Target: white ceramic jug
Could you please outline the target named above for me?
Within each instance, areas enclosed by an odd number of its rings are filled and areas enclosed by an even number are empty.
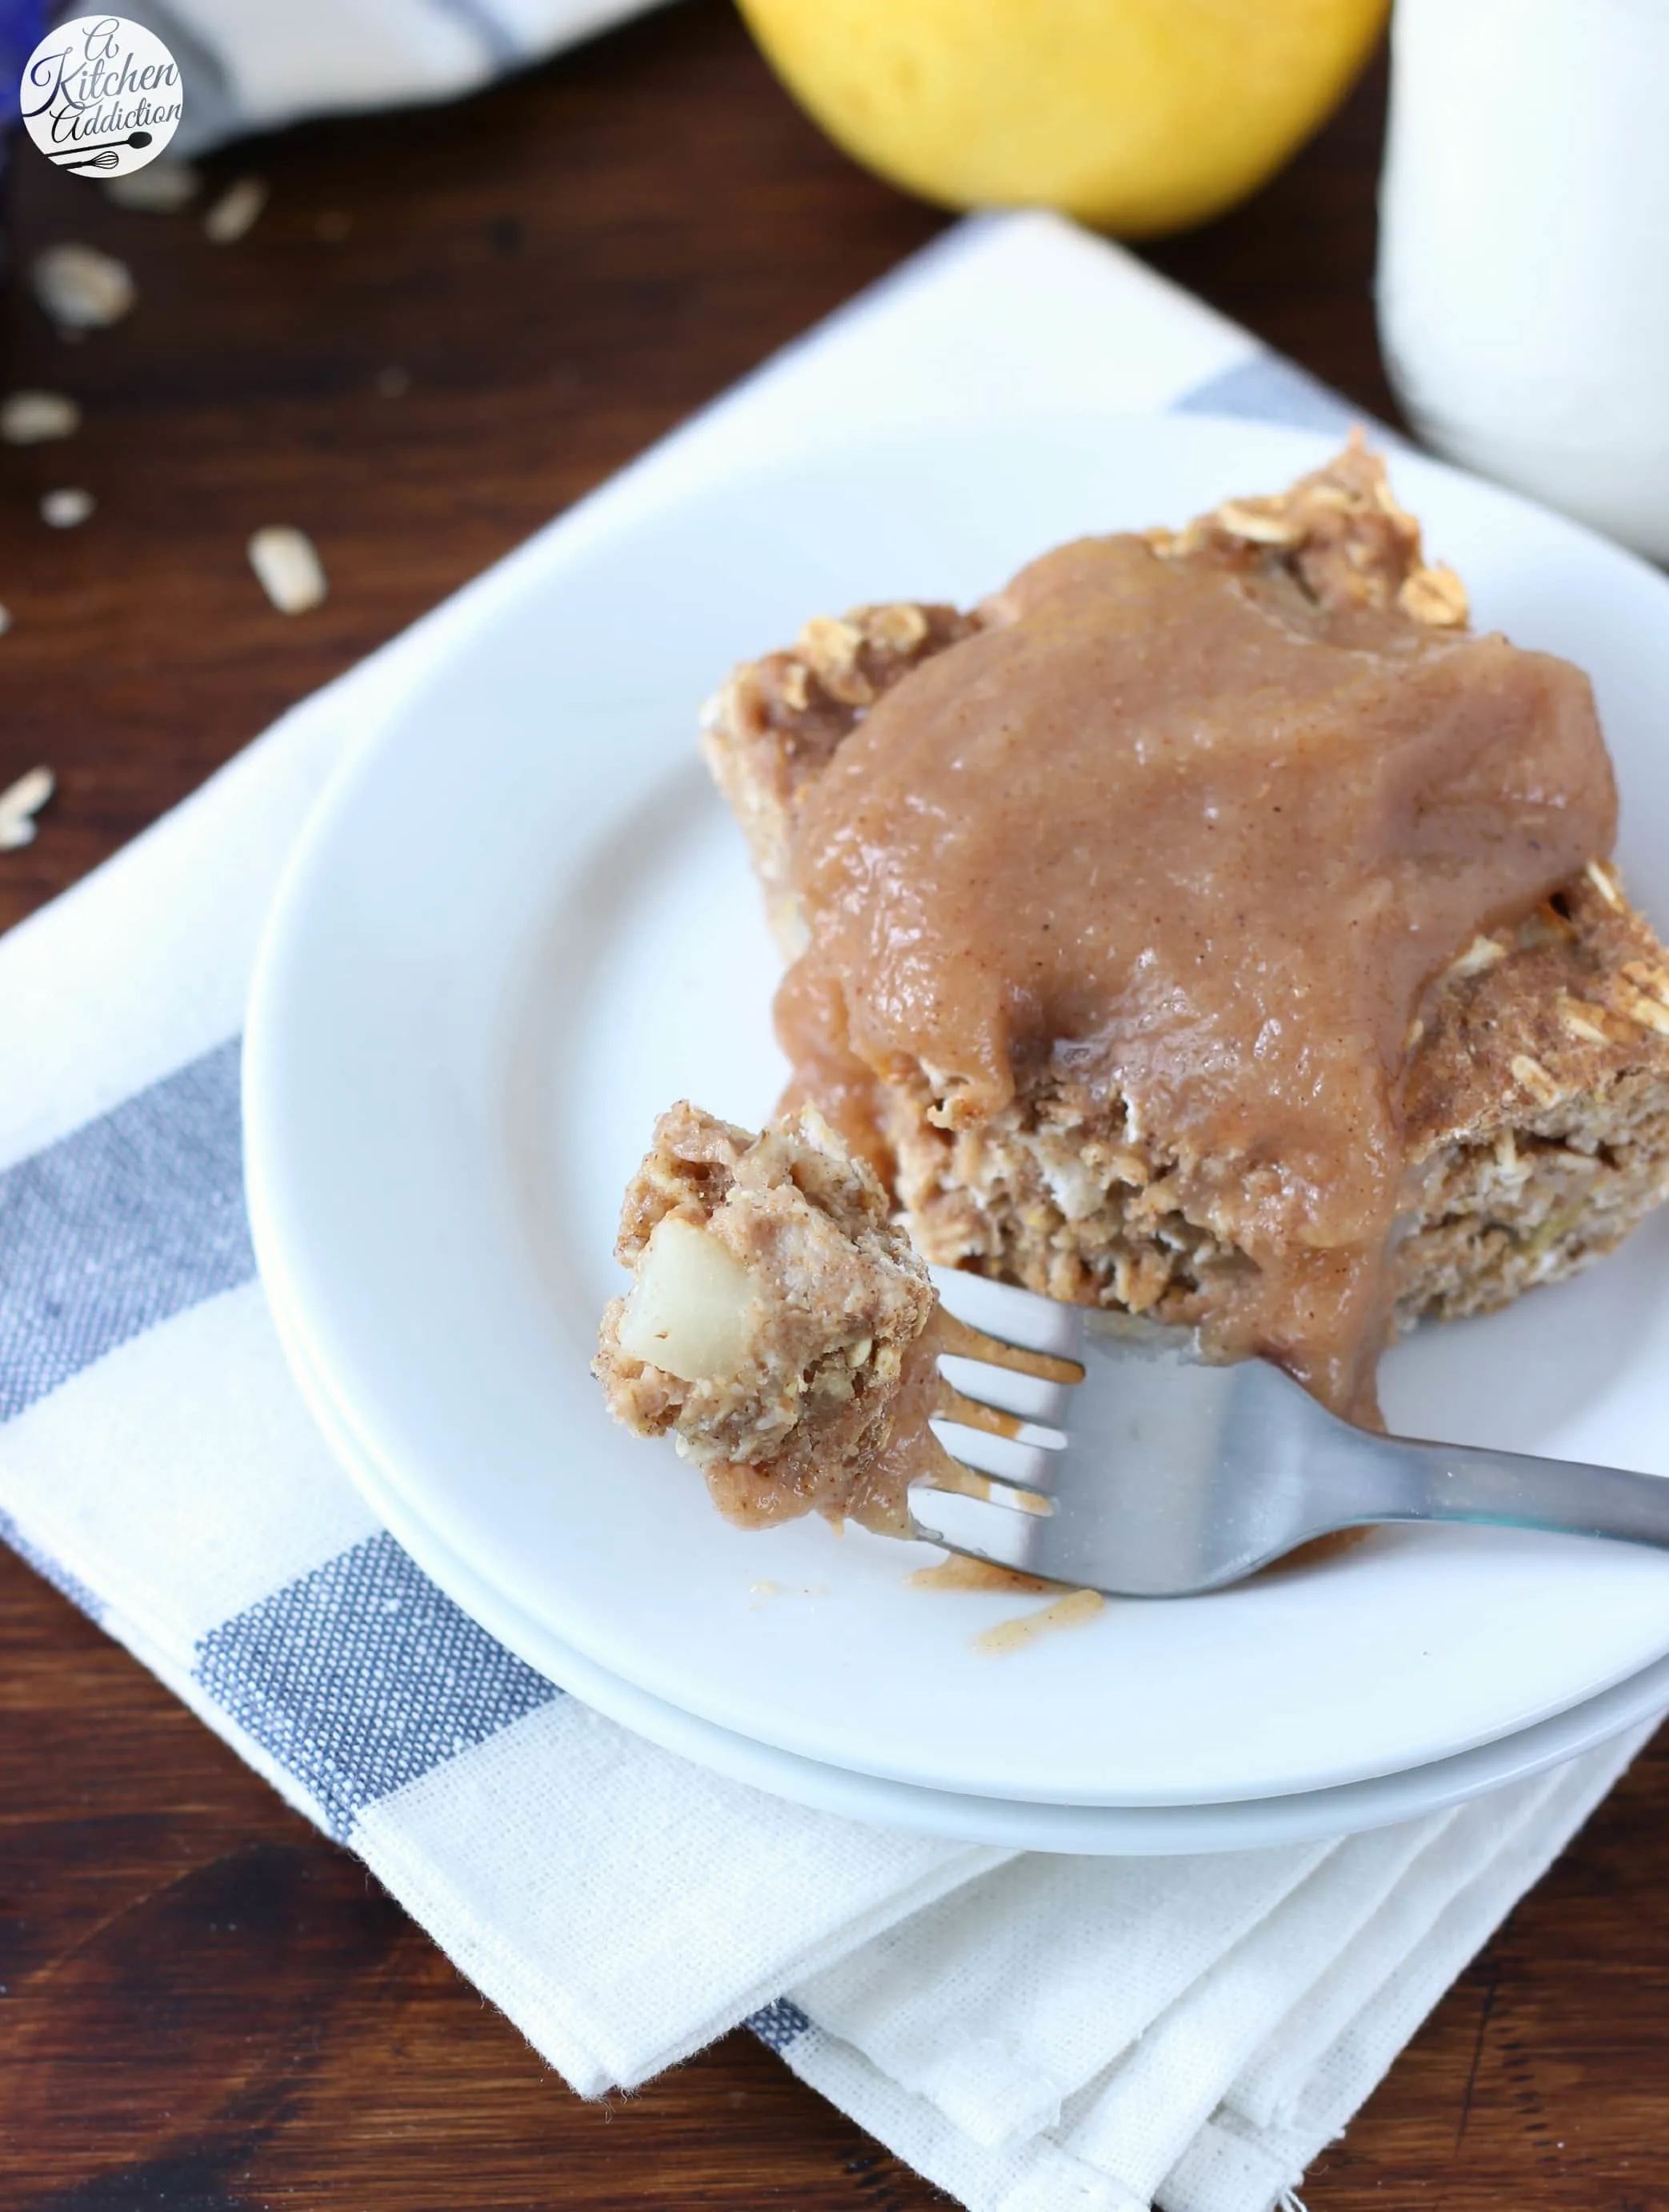
[[[1580,517],[1645,553],[1669,561],[1669,0],[1396,0],[1389,143],[1382,187],[1378,295],[1380,332],[1393,384],[1418,433],[1437,449]]]

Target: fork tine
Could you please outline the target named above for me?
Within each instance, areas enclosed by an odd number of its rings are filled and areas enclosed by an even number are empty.
[[[945,1492],[932,1485],[912,1485],[909,1501],[918,1537],[944,1545],[948,1549],[1022,1571],[1029,1571],[1045,1522],[1033,1513],[1008,1507],[964,1492]]]
[[[998,1507],[1042,1518],[1052,1510],[1050,1500],[1041,1492],[976,1470],[954,1457],[941,1443],[938,1459],[913,1478],[913,1486],[932,1490],[936,1495],[953,1495],[994,1504]]]
[[[1041,1381],[1067,1384],[1081,1382],[1086,1372],[1081,1362],[1045,1352],[1032,1351],[993,1336],[953,1316],[941,1303],[930,1323],[938,1352],[981,1361],[991,1365],[1029,1375]]]
[[[934,1417],[1013,1440],[1019,1440],[1027,1424],[1024,1417],[996,1407],[966,1395],[941,1374],[932,1411]]]
[[[1014,1370],[998,1369],[988,1364],[948,1354],[937,1358],[937,1370],[943,1380],[969,1399],[1021,1420],[1063,1433],[1069,1429],[1073,1417],[1071,1401],[1078,1386],[1045,1382]]]
[[[1008,1488],[1048,1495],[1053,1486],[1055,1467],[1066,1455],[1026,1435],[1012,1438],[985,1426],[947,1425],[946,1418],[936,1413],[930,1417],[935,1437],[951,1457],[963,1466]]]

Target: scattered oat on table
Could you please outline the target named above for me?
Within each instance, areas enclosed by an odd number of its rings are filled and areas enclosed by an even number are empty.
[[[52,796],[56,783],[52,770],[43,766],[30,770],[0,793],[0,850],[15,849],[31,842],[36,833],[35,817]]]
[[[46,247],[35,256],[31,270],[31,280],[38,301],[63,333],[70,334],[113,325],[131,310],[137,291],[131,272],[120,259],[83,244],[66,240]]]
[[[245,177],[231,184],[206,210],[203,222],[204,234],[213,242],[223,244],[237,241],[247,234],[262,214],[271,193],[265,180],[254,177]]]
[[[69,437],[79,428],[82,415],[78,403],[68,396],[54,392],[26,389],[10,392],[0,404],[0,439],[13,445],[28,445]]]
[[[68,530],[83,524],[94,512],[97,501],[90,491],[80,487],[64,487],[50,490],[41,495],[40,509],[42,518],[51,527]]]
[[[327,581],[319,555],[310,538],[297,528],[278,526],[257,530],[247,541],[247,555],[253,572],[273,605],[285,614],[298,614],[320,605],[327,595]]]
[[[380,372],[375,380],[375,389],[381,396],[392,398],[404,396],[411,389],[411,379],[408,371],[397,366],[391,366]]]
[[[189,204],[201,188],[201,173],[188,162],[163,156],[138,170],[107,180],[102,189],[110,199],[125,209],[155,213],[175,213]]]

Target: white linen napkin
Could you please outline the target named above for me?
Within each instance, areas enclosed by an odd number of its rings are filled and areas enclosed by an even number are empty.
[[[257,938],[282,866],[312,802],[353,739],[376,727],[487,598],[515,589],[525,550],[283,720],[175,812],[0,945],[0,1030],[19,1042],[0,1069],[0,1532],[126,1645],[310,1818],[347,1843],[582,2094],[640,2081],[744,2018],[807,2079],[976,2212],[1267,2212],[1355,2109],[1449,1981],[1605,1792],[1646,1732],[1454,1812],[1331,1845],[1134,1862],[1008,1854],[864,1827],[712,1777],[592,1714],[491,1641],[410,1563],[332,1462],[289,1379],[253,1271],[240,1174],[236,1039]],[[1041,216],[965,223],[674,435],[551,531],[564,533],[774,447],[984,406],[1020,388],[1037,404],[1209,411],[1343,428],[1349,409],[1127,255]]]
[[[123,0],[122,14],[157,33],[181,67],[185,107],[172,149],[176,155],[193,154],[247,132],[274,129],[308,116],[439,101],[458,97],[658,4],[658,0]]]

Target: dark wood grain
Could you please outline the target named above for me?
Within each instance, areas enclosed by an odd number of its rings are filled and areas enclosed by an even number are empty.
[[[274,185],[270,211],[237,246],[210,246],[194,219],[123,213],[82,183],[22,159],[11,214],[15,258],[55,237],[86,237],[131,262],[143,297],[126,324],[69,347],[15,285],[3,303],[2,383],[71,390],[88,408],[85,433],[69,445],[0,452],[0,596],[15,618],[0,648],[0,779],[44,758],[62,781],[35,847],[0,858],[0,922],[21,918],[188,791],[281,709],[392,634],[767,354],[935,233],[943,218],[859,174],[801,121],[719,5],[693,0],[454,110],[313,127],[220,157],[216,178],[258,172]],[[944,2203],[740,2034],[634,2097],[591,2107],[573,2100],[347,1856],[319,1838],[162,1690],[14,1559],[0,1562],[0,2212],[597,2212],[642,2204],[904,2212]],[[1669,2203],[1669,1890],[1661,1863],[1669,1759],[1654,1753],[1451,1994],[1307,2192],[1313,2210],[1654,2212]],[[1382,85],[1375,76],[1303,158],[1247,209],[1151,258],[1370,408],[1388,409],[1367,295]],[[329,605],[294,621],[268,608],[244,563],[247,532],[278,520],[311,531],[332,578]],[[84,483],[101,503],[84,529],[52,533],[35,512],[42,489]]]

